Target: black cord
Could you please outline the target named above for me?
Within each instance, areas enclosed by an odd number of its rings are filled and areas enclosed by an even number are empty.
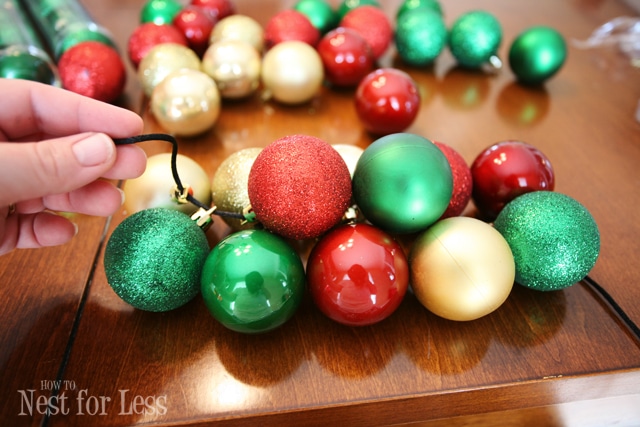
[[[178,141],[172,135],[160,133],[152,133],[123,138],[114,138],[113,140],[116,145],[126,145],[149,141],[164,141],[172,144],[171,161],[171,172],[177,188],[181,194],[185,192],[185,188],[180,179],[177,169]],[[216,210],[212,213],[222,217],[233,218],[250,221],[253,219],[249,216],[240,213]],[[210,207],[198,200],[187,192],[185,196],[186,200],[196,206],[209,211]]]
[[[587,275],[582,281],[586,284],[608,303],[613,310],[620,318],[627,327],[634,335],[637,340],[640,341],[640,327],[637,326],[609,293],[591,277]]]

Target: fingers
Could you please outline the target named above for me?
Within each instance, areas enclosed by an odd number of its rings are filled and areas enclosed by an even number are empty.
[[[120,180],[137,178],[145,171],[146,165],[146,154],[143,149],[138,146],[132,145],[126,145],[122,146],[117,146],[116,149],[117,154],[115,162],[109,170],[102,176],[103,178]]]
[[[13,142],[28,139],[32,135],[46,135],[50,137],[63,136],[86,132],[101,132],[115,138],[121,138],[141,134],[143,127],[142,119],[136,114],[128,110],[92,99],[60,88],[24,80],[14,79],[0,79],[0,92],[3,96],[0,100],[0,114],[3,118],[0,128],[0,133]]]
[[[32,215],[23,215],[13,214],[7,217],[3,228],[0,223],[0,255],[7,253],[16,248],[35,248],[60,245],[69,241],[77,232],[76,226],[67,219],[52,213],[46,212],[42,212]]]

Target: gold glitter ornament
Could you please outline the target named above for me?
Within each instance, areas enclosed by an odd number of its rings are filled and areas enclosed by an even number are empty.
[[[248,179],[250,171],[255,159],[262,150],[262,148],[247,148],[236,152],[225,159],[220,165],[216,171],[211,184],[213,204],[220,210],[232,212],[241,212],[250,205],[248,193]],[[223,220],[235,231],[252,228],[255,224],[250,222],[243,224],[241,220],[233,218],[223,217]]]
[[[215,80],[222,98],[229,98],[233,99],[246,97],[254,92],[258,87],[260,79],[261,63],[261,57],[257,50],[247,42],[240,40],[221,40],[209,46],[203,56],[202,63],[202,70]]]
[[[138,67],[138,76],[146,96],[151,96],[154,89],[166,76],[175,71],[183,68],[197,70],[201,70],[201,64],[200,60],[194,51],[184,46],[173,43],[163,43],[155,46],[149,51],[141,61]]]
[[[204,132],[213,127],[219,117],[221,106],[220,94],[213,79],[201,71],[189,69],[180,69],[169,74],[153,91],[150,104],[152,113],[160,125],[168,132],[178,136],[195,136]]]
[[[286,104],[299,104],[309,101],[318,93],[324,78],[324,70],[321,58],[316,50],[306,43],[299,41],[286,41],[277,44],[266,53],[263,59],[261,76],[265,89],[265,96]]]
[[[254,19],[248,16],[240,14],[235,14],[226,17],[219,21],[214,27],[210,35],[209,42],[210,45],[223,40],[238,40],[247,42],[255,48],[258,52],[262,52],[264,47],[264,30],[260,24]]]
[[[422,305],[438,316],[451,320],[462,321],[474,320],[493,312],[506,300],[512,290],[515,276],[515,262],[508,243],[497,230],[490,225],[474,218],[464,217],[452,217],[438,222],[417,237],[410,255],[411,283],[414,293]]]
[[[171,196],[175,183],[171,169],[171,153],[162,153],[148,157],[146,170],[140,177],[126,181],[123,188],[125,195],[124,207],[129,215],[150,208],[163,208],[180,211],[189,215],[197,211],[198,207],[190,203],[180,204],[173,200]],[[195,198],[208,205],[211,200],[211,188],[208,175],[198,163],[186,156],[178,154],[176,160],[176,167],[184,184],[189,186],[192,190]]]

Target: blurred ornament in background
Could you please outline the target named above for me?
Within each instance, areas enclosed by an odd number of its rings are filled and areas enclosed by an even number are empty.
[[[369,5],[365,5],[356,8],[348,12],[340,21],[339,26],[352,29],[359,33],[367,42],[370,46],[374,57],[377,61],[387,50],[392,42],[394,32],[391,23],[385,13],[380,7]]]
[[[222,40],[239,40],[247,42],[255,48],[258,52],[262,53],[265,45],[264,38],[264,30],[261,24],[254,19],[246,15],[234,14],[221,19],[217,22],[210,34],[209,44],[213,44]]]
[[[300,0],[294,5],[293,9],[305,15],[318,30],[321,34],[325,34],[329,31],[335,28],[338,23],[338,17],[337,13],[333,8],[330,3],[325,0]]]
[[[517,78],[518,82],[529,85],[536,85],[541,84],[557,73],[566,61],[567,53],[567,48],[565,40],[559,32],[552,28],[544,26],[536,26],[528,29],[519,34],[510,46],[508,59],[510,67]]]
[[[182,32],[172,25],[167,24],[159,25],[152,23],[145,23],[138,26],[129,37],[127,46],[128,56],[135,69],[137,69],[141,61],[151,49],[157,45],[165,43],[172,43],[188,47],[188,41]]]
[[[494,15],[486,11],[480,10],[474,10],[466,13],[457,18],[450,29],[449,36],[449,47],[452,54],[462,66],[469,68],[479,68],[485,65],[489,65],[495,68],[501,67],[501,62],[497,55],[498,50],[502,41],[502,29],[501,25]]]
[[[210,35],[216,22],[214,18],[202,9],[194,6],[186,6],[173,18],[173,26],[183,33],[188,42],[188,46],[200,57],[203,55],[209,45],[209,41]]]
[[[312,23],[307,16],[302,13],[292,9],[288,9],[279,12],[270,18],[266,24],[264,36],[266,48],[268,49],[283,41],[295,40],[304,42],[315,48],[320,38],[320,32]]]
[[[151,96],[155,87],[167,77],[172,72],[182,69],[201,70],[201,61],[194,51],[184,45],[172,43],[162,43],[151,48],[141,61],[138,67],[137,74],[141,83],[146,96]]]
[[[370,46],[362,36],[354,30],[346,28],[340,27],[330,31],[322,37],[317,46],[317,50],[323,63],[326,78],[329,83],[335,86],[342,87],[356,87],[366,75],[373,71],[375,62]]]
[[[395,42],[398,54],[403,61],[412,66],[426,66],[432,64],[440,54],[447,42],[448,32],[445,24],[440,14],[428,8],[427,7],[413,9],[408,13],[399,15],[396,23]]]
[[[162,24],[170,25],[177,14],[182,10],[183,6],[179,0],[148,0],[143,6],[140,13],[140,23],[153,23],[159,25],[164,25]]]
[[[247,97],[256,91],[259,86],[261,73],[262,59],[254,47],[247,42],[239,40],[222,40],[209,45],[202,58],[202,70],[215,81],[222,98],[236,99]]]

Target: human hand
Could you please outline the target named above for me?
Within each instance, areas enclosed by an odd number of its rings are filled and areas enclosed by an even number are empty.
[[[0,79],[0,193],[0,255],[17,248],[33,248],[64,244],[76,234],[75,224],[53,212],[71,212],[100,216],[108,216],[116,212],[123,202],[123,193],[110,180],[135,178],[143,173],[146,165],[146,156],[141,148],[133,145],[115,146],[111,138],[129,137],[141,133],[143,126],[142,119],[133,112],[61,89],[25,80]]]

